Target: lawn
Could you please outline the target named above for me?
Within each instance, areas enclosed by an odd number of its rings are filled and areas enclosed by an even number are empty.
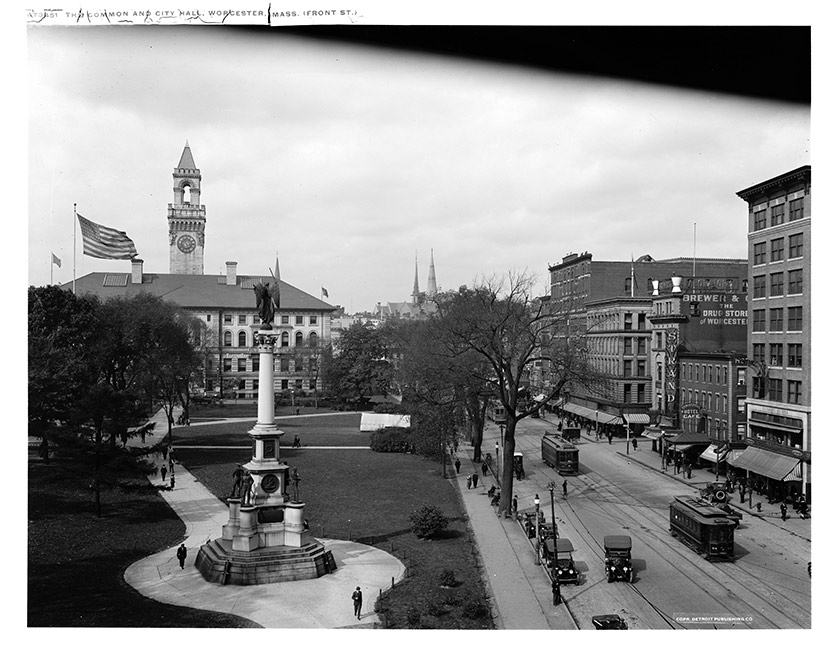
[[[129,565],[141,558],[173,545],[183,538],[185,526],[156,491],[148,486],[146,480],[135,484],[133,488],[104,491],[102,517],[96,517],[93,494],[87,487],[88,480],[75,477],[57,460],[50,465],[34,462],[29,465],[28,531],[28,626],[34,627],[251,627],[255,625],[246,619],[226,614],[166,605],[142,596],[124,582],[123,573]]]
[[[492,629],[491,618],[474,604],[486,604],[484,587],[475,559],[474,547],[466,527],[465,516],[452,480],[443,478],[440,464],[414,455],[371,452],[367,449],[336,449],[343,446],[366,447],[369,443],[369,433],[359,433],[359,413],[321,417],[303,416],[277,420],[285,434],[280,452],[281,458],[300,473],[300,499],[306,503],[305,512],[313,535],[323,538],[350,539],[379,547],[395,555],[408,566],[409,577],[390,591],[383,601],[384,620],[389,628]],[[176,458],[215,494],[224,499],[230,488],[234,463],[247,461],[251,456],[250,441],[245,432],[253,426],[249,421],[219,426],[192,426],[179,429],[175,435],[177,444],[239,445],[239,449],[175,449]],[[438,505],[450,521],[444,533],[434,540],[418,539],[410,530],[409,513],[426,504]],[[442,587],[440,577],[446,569],[453,572],[457,584],[450,588]],[[289,449],[295,433],[299,433],[304,449]],[[480,616],[471,616],[478,608]]]

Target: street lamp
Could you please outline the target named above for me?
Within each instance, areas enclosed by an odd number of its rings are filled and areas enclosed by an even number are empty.
[[[626,452],[627,456],[629,454],[630,434],[630,424],[628,419],[626,415],[624,417],[626,424]]]
[[[534,498],[535,512],[535,533],[536,541],[535,564],[539,565],[540,561],[540,545],[539,538],[540,534],[539,513],[540,503],[540,499],[537,493]]]
[[[555,482],[551,480],[547,486],[550,493],[551,503],[551,522],[553,526],[554,565],[552,571],[552,579],[554,586],[554,593],[556,594],[558,584],[558,576],[557,572],[558,564],[558,556],[557,533],[555,513],[555,500],[554,496]],[[554,605],[558,605],[560,599],[555,596],[554,599]]]

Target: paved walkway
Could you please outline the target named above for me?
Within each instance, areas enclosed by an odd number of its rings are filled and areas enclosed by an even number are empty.
[[[209,540],[220,536],[222,527],[228,520],[228,506],[217,498],[188,471],[174,462],[175,489],[158,491],[186,525],[184,544],[189,552],[183,570],[175,557],[178,544],[132,564],[125,573],[125,580],[143,595],[165,603],[239,615],[268,628],[371,628],[380,625],[373,606],[381,589],[390,587],[393,580],[400,581],[405,573],[405,566],[390,554],[366,545],[340,540],[318,539],[334,556],[338,568],[335,572],[316,579],[265,585],[223,586],[205,581],[194,565],[199,547]],[[358,622],[353,614],[350,595],[358,584],[364,593],[363,615]],[[147,438],[145,445],[158,443],[167,432],[166,418],[162,411],[151,420],[157,422],[155,435]],[[160,472],[150,477],[151,482],[159,486],[170,485],[170,474],[163,480]],[[165,462],[160,452],[153,457],[159,467]],[[143,446],[139,437],[129,441],[130,446]]]

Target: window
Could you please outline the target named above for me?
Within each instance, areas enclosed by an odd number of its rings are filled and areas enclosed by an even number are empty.
[[[212,319],[212,318],[211,314],[207,314],[206,318],[206,322],[210,323]]]
[[[319,318],[315,315],[310,315],[309,320],[309,324],[312,325],[317,325],[318,323],[317,318]]]
[[[631,337],[625,337],[624,340],[623,355],[631,355],[633,352],[632,345],[633,347],[633,341]]]
[[[784,204],[780,204],[772,207],[771,218],[771,226],[776,226],[780,225],[784,223]]]
[[[717,395],[715,395],[714,400],[715,408],[715,412],[720,412],[720,397]],[[721,422],[718,422],[718,426],[719,424]]]
[[[788,344],[788,367],[798,368],[802,367],[802,344]]]
[[[753,351],[752,356],[753,361],[760,363],[766,361],[765,350],[765,344],[761,343],[754,343],[752,346]]]
[[[247,323],[247,316],[241,313],[238,317],[238,324],[241,325],[246,325]]]
[[[228,347],[232,346],[232,334],[230,331],[226,331],[223,336],[223,346]]]
[[[788,294],[798,294],[803,293],[803,269],[798,269],[794,270],[788,271]]]
[[[743,367],[739,367],[737,370],[737,386],[746,386],[746,369]]]
[[[770,273],[770,296],[782,296],[784,291],[783,272],[779,272],[775,273]]]
[[[755,243],[753,247],[753,264],[757,265],[766,263],[766,242],[761,242],[759,243]]]
[[[784,258],[784,237],[780,238],[774,239],[770,241],[770,262],[782,261]]]
[[[630,294],[632,290],[632,280],[630,277],[626,277],[624,283],[624,293],[626,294]]]
[[[789,204],[789,221],[792,221],[803,218],[804,214],[804,198],[802,197],[797,199],[791,200]]]
[[[637,339],[637,355],[646,355],[646,337],[641,337]]]
[[[761,275],[753,277],[753,298],[757,299],[766,297],[766,275]]]
[[[658,363],[656,366],[657,366],[657,381],[662,381],[663,379],[663,365]]]
[[[783,391],[783,383],[782,379],[769,378],[768,381],[769,386],[768,389],[768,399],[771,401],[782,401]]]
[[[700,367],[697,363],[694,366],[694,380],[699,382],[700,378]]]
[[[646,360],[637,360],[637,377],[646,377]]]
[[[766,311],[765,309],[757,309],[753,311],[753,323],[752,332],[761,332],[765,331]]]
[[[783,344],[779,343],[770,343],[770,366],[783,366]]]
[[[223,371],[226,372],[230,372],[232,369],[232,362],[231,358],[223,358]]]
[[[769,323],[769,332],[783,332],[784,311],[783,308],[772,308],[768,311],[770,312]]]
[[[656,336],[657,349],[662,349],[663,347],[663,334],[662,332],[658,332],[657,331]]]
[[[631,330],[632,328],[632,318],[633,318],[631,313],[625,313],[624,316],[624,329],[627,330]]]
[[[302,390],[302,383],[303,383],[302,379],[297,379],[295,382],[295,388],[298,390]]]
[[[252,362],[251,371],[254,372],[258,372],[259,370],[259,356],[260,355],[256,354],[252,356]]]
[[[284,325],[288,325],[290,321],[288,315],[282,315],[281,318],[281,324]]]
[[[311,332],[308,337],[308,345],[311,347],[317,347],[318,343],[318,336],[315,332]]]
[[[645,384],[637,384],[637,403],[645,403]]]
[[[746,407],[746,402],[745,398],[738,398],[737,401],[737,412],[740,413],[745,413]]]
[[[790,331],[801,331],[803,323],[803,308],[799,306],[800,307],[790,307],[788,311],[788,324],[787,329]]]
[[[228,325],[232,324],[233,320],[233,318],[232,314],[224,314],[223,320],[224,324]]]
[[[295,335],[295,346],[299,348],[303,346],[303,336],[301,332],[297,332]]]
[[[684,382],[685,381],[687,380],[687,376],[686,371],[687,366],[684,362],[681,366],[681,378]]]
[[[624,368],[623,373],[624,377],[631,377],[632,375],[632,360],[624,360],[623,362]]]
[[[284,331],[281,335],[280,346],[283,347],[288,347],[289,345],[289,333]]]
[[[705,404],[705,406],[707,410],[711,410],[712,408],[712,393],[710,392],[711,393],[706,393]]]
[[[280,371],[284,373],[284,372],[288,372],[290,367],[290,362],[288,357],[281,357],[280,360]]]
[[[289,383],[288,379],[281,379],[281,390],[285,390],[289,389]]]
[[[624,403],[631,403],[631,397],[632,393],[631,384],[624,384],[623,389],[623,395]]]
[[[312,390],[316,390],[316,379],[310,379],[309,382],[309,389]]]
[[[304,317],[301,315],[297,315],[295,318],[295,324],[298,325],[302,325],[304,322]]]
[[[295,357],[295,372],[299,372],[303,371],[303,360],[301,357],[297,357],[296,359]]]
[[[787,403],[794,404],[802,404],[802,381],[788,381],[787,396]]]
[[[707,381],[711,383],[713,380],[713,369],[712,365],[707,365],[706,369],[707,371]]]
[[[238,334],[238,346],[243,347],[247,346],[247,333],[244,331],[240,331]]]
[[[638,313],[638,325],[637,329],[640,330],[645,330],[646,328],[646,314],[644,313]]]
[[[762,210],[756,211],[754,213],[753,230],[756,231],[766,228],[766,209]]]
[[[798,258],[803,256],[803,233],[800,233],[789,236],[789,258],[791,259]]]
[[[253,391],[258,389],[258,380],[254,379],[255,380],[248,381],[251,383]]]
[[[757,398],[760,399],[764,398],[765,393],[764,384],[764,378],[755,376],[753,376],[752,380],[752,384],[753,398]]]
[[[238,361],[237,365],[237,369],[239,372],[243,372],[247,371],[247,362],[246,358],[239,358]]]

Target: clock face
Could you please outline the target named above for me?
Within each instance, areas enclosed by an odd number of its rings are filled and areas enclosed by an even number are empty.
[[[192,236],[188,235],[183,235],[178,239],[177,244],[178,249],[183,252],[186,253],[192,252],[196,246],[196,241]]]
[[[277,490],[279,486],[279,480],[277,476],[273,474],[267,474],[263,476],[260,484],[263,491],[267,493],[271,493]]]

